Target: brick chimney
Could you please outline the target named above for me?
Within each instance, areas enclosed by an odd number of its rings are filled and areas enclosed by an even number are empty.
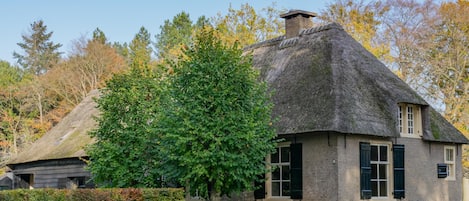
[[[298,36],[301,30],[310,28],[313,26],[312,17],[316,17],[316,13],[300,10],[291,10],[287,13],[283,14],[280,15],[281,18],[285,18],[285,23],[286,35],[286,39]]]

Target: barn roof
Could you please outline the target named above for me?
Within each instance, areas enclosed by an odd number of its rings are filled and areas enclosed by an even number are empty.
[[[94,100],[94,98],[100,96],[98,90],[92,90],[83,101],[79,104],[55,126],[42,137],[10,160],[8,163],[10,165],[35,161],[79,157],[87,156],[83,147],[95,141],[87,134],[90,130],[96,127],[96,122],[94,117],[100,113]]]
[[[404,82],[393,73],[381,62],[344,31],[340,25],[334,23],[303,30],[295,37],[286,38],[284,36],[247,47],[244,51],[253,55],[253,65],[260,70],[261,78],[265,80],[274,93],[273,98],[274,107],[273,112],[274,117],[279,119],[274,123],[279,135],[306,133],[313,134],[317,131],[332,131],[350,134],[358,134],[388,137],[399,137],[397,122],[398,103],[408,103],[420,105],[425,110],[423,140],[460,143],[465,143],[469,141],[438,113],[421,97]]]

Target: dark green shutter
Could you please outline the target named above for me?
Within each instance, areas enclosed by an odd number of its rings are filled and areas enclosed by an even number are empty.
[[[360,198],[363,199],[371,199],[372,195],[371,186],[371,166],[370,159],[371,147],[369,143],[361,142],[360,143]]]
[[[291,199],[302,199],[302,182],[303,184],[302,175],[302,144],[300,143],[295,143],[297,144],[292,144],[290,145],[291,157],[291,168],[290,166],[291,174]]]
[[[265,185],[265,175],[263,174],[261,175],[259,175],[257,180],[254,182],[256,190],[254,192],[254,198],[257,199],[265,199],[266,192]]]
[[[405,198],[405,184],[404,163],[404,145],[400,145],[397,144],[393,145],[393,157],[394,177],[394,198],[396,199],[400,199]]]

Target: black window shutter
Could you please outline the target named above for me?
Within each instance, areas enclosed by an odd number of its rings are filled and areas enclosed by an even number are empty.
[[[397,144],[393,145],[393,157],[394,177],[394,198],[396,199],[400,199],[405,198],[405,184],[404,163],[404,145],[400,145]]]
[[[360,194],[360,198],[363,199],[371,199],[372,195],[371,188],[371,168],[370,157],[371,147],[369,143],[361,142],[360,143]]]
[[[291,174],[291,199],[302,199],[302,185],[303,181],[302,174],[302,144],[300,143],[290,144],[291,159],[290,163],[291,167],[290,166]]]
[[[265,185],[265,176],[263,173],[261,176],[260,174],[255,182],[254,182],[256,190],[254,192],[254,198],[257,199],[265,199],[266,192]]]

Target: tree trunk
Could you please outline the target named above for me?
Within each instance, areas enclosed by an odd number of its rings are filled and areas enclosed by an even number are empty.
[[[190,184],[189,180],[186,180],[185,191],[186,191],[185,194],[186,194],[185,196],[186,198],[184,199],[189,200],[191,199],[190,188]]]
[[[214,181],[210,181],[208,182],[207,183],[208,192],[209,200],[212,201],[219,201],[221,200],[220,193],[216,191],[216,190],[214,186],[215,182]]]

